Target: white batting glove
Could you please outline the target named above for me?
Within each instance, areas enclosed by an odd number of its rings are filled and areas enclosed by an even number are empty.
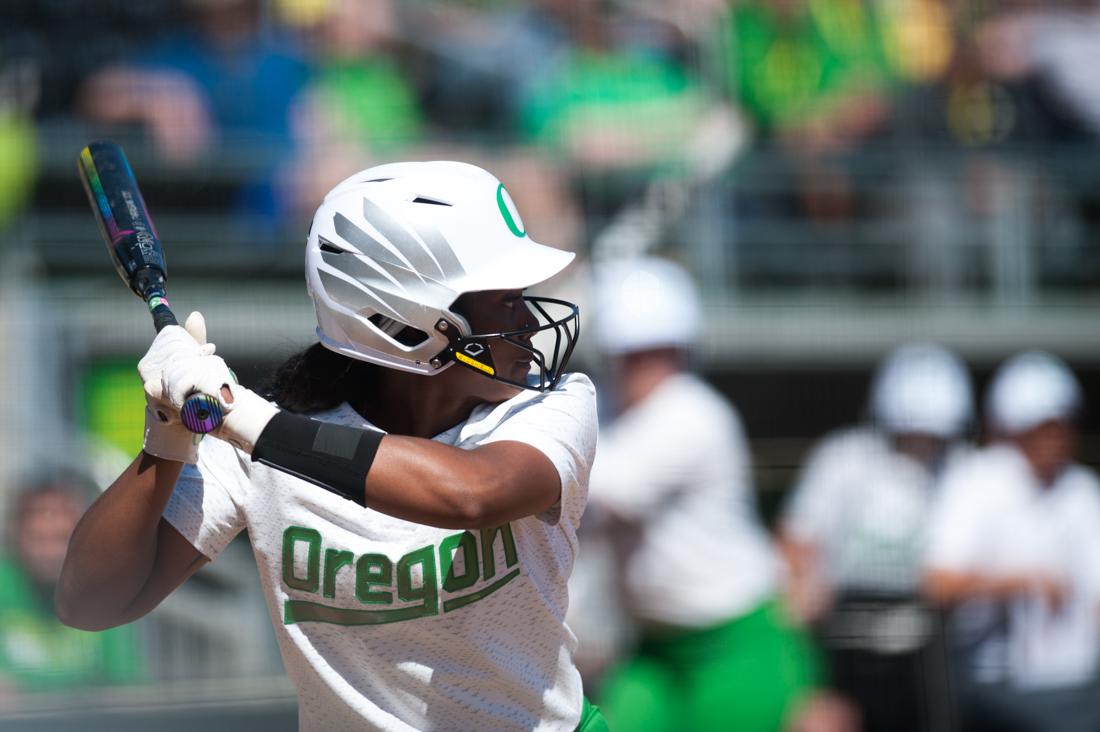
[[[206,329],[203,317],[200,312],[192,312],[183,327],[171,326],[164,328],[157,336],[146,355],[139,361],[138,370],[146,396],[145,423],[143,450],[150,455],[185,463],[195,463],[197,459],[197,449],[202,437],[187,430],[180,421],[178,411],[163,395],[163,372],[166,366],[181,359],[214,354],[215,345],[206,343]]]
[[[278,408],[250,390],[236,383],[235,377],[223,359],[210,353],[181,353],[161,370],[160,397],[169,404],[174,419],[178,420],[179,411],[189,396],[197,392],[214,397],[221,405],[224,417],[220,426],[209,434],[229,442],[250,455],[256,442],[269,421],[279,412]]]
[[[221,425],[212,433],[215,437],[227,441],[251,456],[256,442],[271,419],[279,412],[279,408],[254,392],[233,382],[229,387],[234,401],[226,406],[227,413]]]

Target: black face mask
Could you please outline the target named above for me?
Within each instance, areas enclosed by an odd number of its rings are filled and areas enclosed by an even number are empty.
[[[462,336],[454,323],[440,319],[435,329],[447,337],[449,345],[432,360],[432,366],[437,367],[452,361],[495,380],[517,387],[543,392],[554,389],[563,374],[579,337],[579,308],[574,304],[563,300],[544,297],[524,296],[523,300],[529,307],[539,322],[532,326],[518,330]],[[503,341],[520,350],[530,354],[532,368],[525,382],[515,381],[499,375],[492,357],[491,345],[495,341]],[[531,338],[542,332],[553,333],[554,343],[545,353],[532,345]]]

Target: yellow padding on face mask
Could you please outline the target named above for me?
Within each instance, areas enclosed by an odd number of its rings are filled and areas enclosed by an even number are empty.
[[[475,360],[460,352],[455,352],[455,358],[465,364],[484,372],[489,375],[495,375],[495,370],[491,367]]]

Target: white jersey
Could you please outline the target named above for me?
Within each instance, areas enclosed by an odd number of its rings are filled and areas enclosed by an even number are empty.
[[[945,477],[942,496],[932,515],[927,560],[928,569],[981,575],[994,578],[1041,574],[1065,584],[1069,595],[1060,609],[1054,611],[1042,597],[1024,597],[1002,604],[979,600],[964,605],[958,616],[961,631],[971,631],[973,638],[963,635],[962,641],[974,640],[971,672],[981,681],[1006,681],[1021,687],[1051,687],[1081,683],[1095,677],[1100,656],[1100,486],[1093,472],[1075,464],[1067,467],[1052,486],[1042,487],[1023,456],[1013,447],[1000,445],[982,450]]]
[[[592,472],[591,495],[594,504],[603,505],[634,526],[630,551],[624,553],[622,570],[626,609],[640,621],[684,627],[703,627],[723,622],[752,609],[776,591],[777,562],[767,537],[756,517],[747,447],[738,415],[722,395],[693,374],[680,374],[665,380],[647,399],[631,408],[600,434],[600,449]]]
[[[825,578],[831,588],[909,594],[919,589],[928,515],[935,493],[935,476],[917,461],[895,450],[884,433],[869,428],[853,428],[828,436],[814,449],[782,514],[783,531],[797,542],[817,547]],[[961,458],[962,450],[954,447],[946,458],[948,464]]]
[[[242,529],[248,529],[284,664],[298,691],[301,730],[574,730],[582,710],[581,680],[572,660],[577,640],[565,624],[568,579],[577,550],[576,530],[584,509],[596,437],[595,395],[588,377],[572,373],[548,393],[524,392],[502,404],[476,408],[467,420],[433,439],[465,450],[496,441],[520,441],[535,447],[552,461],[561,477],[562,500],[547,512],[489,529],[462,531],[429,527],[387,516],[255,462],[224,442],[209,438],[201,444],[198,465],[186,468],[165,510],[165,518],[205,556],[214,559]],[[315,417],[335,424],[372,428],[347,404]]]

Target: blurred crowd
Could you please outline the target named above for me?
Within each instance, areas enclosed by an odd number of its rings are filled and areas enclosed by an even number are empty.
[[[6,708],[22,694],[68,690],[114,684],[138,683],[146,680],[146,666],[137,628],[125,625],[99,634],[72,629],[58,621],[53,609],[53,596],[71,535],[80,517],[97,493],[92,482],[75,473],[60,472],[27,478],[11,495],[3,551],[0,555],[0,711]]]
[[[102,133],[138,135],[149,143],[169,170],[220,161],[241,174],[232,205],[262,221],[280,222],[311,211],[331,182],[381,160],[435,157],[485,160],[507,180],[511,163],[530,174],[510,176],[533,186],[515,197],[536,201],[557,183],[574,188],[588,208],[607,213],[635,194],[650,176],[681,171],[734,137],[761,154],[767,177],[780,180],[779,189],[746,201],[742,212],[783,211],[825,222],[854,215],[870,203],[851,185],[851,155],[879,144],[902,143],[960,150],[992,150],[1020,145],[1044,147],[1094,143],[1100,131],[1100,84],[1092,73],[1100,8],[1093,0],[986,2],[971,0],[646,0],[469,0],[458,2],[371,0],[158,0],[140,3],[13,0],[0,9],[0,209],[0,228],[29,194],[35,170],[34,124],[76,123]],[[967,175],[989,176],[988,165]],[[747,159],[746,175],[758,173]]]

